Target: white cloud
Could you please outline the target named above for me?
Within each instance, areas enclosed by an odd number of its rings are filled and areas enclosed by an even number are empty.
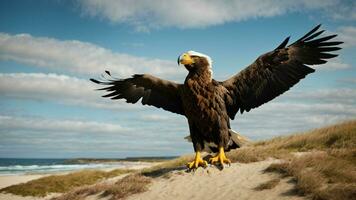
[[[346,77],[348,78],[339,79],[338,81],[344,83],[351,84],[353,84],[351,85],[356,84],[356,77]]]
[[[110,133],[115,134],[127,132],[129,129],[121,127],[120,125],[107,123],[101,123],[93,121],[85,121],[63,120],[55,120],[47,119],[31,118],[17,117],[0,115],[0,129],[9,131],[10,130],[15,130],[38,131],[43,131],[49,133],[55,132],[58,133]]]
[[[354,26],[345,26],[338,28],[337,34],[339,35],[339,40],[344,42],[343,46],[346,47],[352,47],[356,46],[356,27]],[[355,14],[356,16],[356,13]]]
[[[172,26],[182,28],[189,28],[202,27],[221,24],[228,22],[232,22],[263,17],[270,17],[284,14],[290,12],[318,9],[329,10],[334,7],[344,6],[342,2],[338,0],[303,0],[297,1],[267,0],[263,1],[257,0],[233,0],[217,1],[195,0],[185,1],[179,0],[165,0],[167,1],[151,0],[130,1],[124,0],[79,0],[83,11],[84,15],[97,16],[108,20],[115,23],[127,23],[132,25],[139,31],[147,31],[151,28],[155,28],[165,26]]]
[[[339,103],[351,105],[356,105],[356,89],[350,88],[337,88],[335,89],[321,89],[310,91],[297,91],[291,92],[285,95],[286,98],[290,100],[295,100],[299,101],[301,100],[305,101],[312,100],[316,102],[322,103],[328,103],[332,102],[335,103]]]
[[[45,157],[57,157],[61,158],[72,157],[115,157],[138,156],[160,156],[175,155],[179,152],[187,153],[192,151],[191,144],[187,143],[183,138],[184,135],[178,135],[175,133],[165,131],[166,126],[159,129],[160,133],[157,128],[150,128],[146,126],[134,126],[129,123],[124,127],[116,123],[104,123],[95,121],[41,118],[32,116],[20,116],[0,115],[0,152],[1,157],[21,156],[34,158],[34,156]]]
[[[245,135],[254,139],[269,138],[279,135],[282,135],[309,130],[340,122],[346,120],[356,119],[356,89],[352,88],[336,88],[334,89],[323,89],[303,91],[298,91],[288,92],[277,99],[265,104],[242,115],[238,114],[235,120],[231,123],[233,128]]]
[[[95,91],[99,86],[87,80],[81,79],[64,75],[36,73],[23,73],[1,74],[0,72],[0,92],[1,96],[35,100],[47,100],[58,103],[80,106],[86,106],[99,108],[114,109],[125,110],[137,108],[142,105],[129,105],[122,100],[113,101],[109,99],[105,99],[100,96],[105,93],[102,91]]]
[[[350,105],[335,102],[331,103],[308,103],[300,101],[298,103],[284,102],[286,103],[278,102],[271,102],[247,113],[237,116],[235,120],[232,123],[232,127],[242,134],[253,139],[271,138],[271,137],[299,132],[321,127],[347,120],[355,119],[356,113],[355,103]]]
[[[140,118],[141,120],[146,121],[159,122],[159,123],[163,121],[167,121],[173,118],[166,115],[152,114],[144,114],[146,115],[141,115]]]
[[[34,37],[28,34],[22,34],[12,35],[4,33],[0,33],[0,60],[8,60],[36,66],[85,74],[96,76],[105,70],[109,70],[119,77],[128,77],[135,73],[150,73],[159,76],[174,78],[187,74],[182,67],[178,67],[176,63],[172,61],[139,57],[121,53],[116,53],[112,51],[90,43],[73,40],[60,40],[43,37]]]
[[[339,58],[335,58],[322,65],[320,65],[310,66],[318,70],[332,71],[339,70],[343,70],[352,68],[351,64],[345,63]]]
[[[341,1],[335,6],[330,7],[325,11],[329,14],[330,14],[333,19],[338,20],[351,21],[356,20],[356,2],[351,0],[350,1],[346,0]]]

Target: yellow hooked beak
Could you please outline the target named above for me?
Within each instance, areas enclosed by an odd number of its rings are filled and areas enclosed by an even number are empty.
[[[193,59],[189,54],[185,53],[183,54],[182,55],[178,57],[178,65],[181,64],[186,65],[190,65],[194,63],[194,60]]]

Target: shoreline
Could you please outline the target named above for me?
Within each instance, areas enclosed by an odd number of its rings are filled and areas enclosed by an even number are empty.
[[[78,169],[67,171],[44,172],[34,173],[31,172],[22,174],[0,174],[0,189],[13,185],[14,185],[27,182],[33,180],[41,178],[46,176],[57,175],[63,175],[75,172],[86,170],[92,170],[109,171],[117,169],[132,169],[137,170],[153,166],[158,164],[161,162],[134,162],[128,161],[132,163],[132,165],[120,166],[116,166],[104,168],[100,168]],[[1,193],[0,196],[2,195]]]
[[[10,168],[8,171],[10,172],[0,173],[0,176],[10,176],[41,175],[50,175],[65,174],[78,171],[85,170],[97,170],[108,171],[116,169],[139,169],[151,166],[161,162],[154,162],[134,161],[115,161],[111,162],[95,163],[71,164],[48,165],[37,165],[39,168],[44,167],[48,167],[47,170],[38,169],[38,171],[35,169],[31,169],[20,171],[15,169],[12,173]],[[27,165],[23,165],[20,167],[32,167]],[[71,166],[74,168],[65,168]],[[58,166],[64,166],[62,168]]]

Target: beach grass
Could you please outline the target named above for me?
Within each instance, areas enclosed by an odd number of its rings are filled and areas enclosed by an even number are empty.
[[[120,199],[124,198],[130,195],[143,192],[147,190],[148,186],[151,182],[151,178],[144,176],[139,173],[134,173],[127,176],[111,184],[105,183],[101,183],[83,187],[79,187],[68,192],[58,197],[53,198],[50,200],[83,200],[87,197],[91,195],[97,195],[101,197],[107,197],[111,200]]]
[[[356,120],[353,120],[331,126],[325,127],[302,133],[298,133],[288,136],[284,136],[278,137],[268,140],[257,142],[249,146],[226,153],[227,155],[233,162],[239,162],[246,163],[260,161],[264,160],[269,157],[289,159],[291,157],[291,153],[313,151],[321,151],[340,150],[346,152],[353,149],[356,149]],[[348,159],[356,159],[352,157],[348,157]]]
[[[0,192],[4,192],[22,196],[36,196],[41,197],[45,196],[50,193],[61,193],[66,192],[74,188],[85,185],[90,185],[102,180],[124,174],[133,172],[135,170],[120,169],[116,169],[111,171],[91,170],[85,170],[62,175],[53,175],[44,177],[24,183],[10,186],[2,189],[1,188]]]
[[[262,152],[258,160],[266,158],[267,156],[283,158],[284,162],[273,164],[266,169],[266,172],[276,172],[284,176],[292,176],[296,182],[297,190],[299,194],[308,196],[312,199],[323,200],[342,200],[353,199],[356,195],[356,121],[350,121],[345,123],[314,130],[307,133],[285,137],[276,138],[271,140],[258,143],[255,144],[256,152]],[[292,152],[286,155],[286,151]]]
[[[272,179],[266,182],[259,185],[254,189],[258,191],[264,190],[271,189],[277,186],[279,183],[281,179],[279,178],[274,178],[276,179]]]
[[[308,196],[312,199],[325,200],[333,199],[334,200],[342,200],[353,199],[356,195],[356,165],[354,161],[352,161],[356,154],[356,150],[332,150],[325,152],[315,152],[293,157],[290,161],[281,163],[273,164],[268,167],[265,171],[279,173],[285,176],[292,176],[296,182],[297,190],[299,194]],[[351,157],[353,157],[353,159],[347,159]]]
[[[188,155],[182,156],[178,158],[170,160],[149,168],[143,169],[141,172],[142,175],[150,177],[158,177],[164,175],[173,170],[182,169],[186,169],[186,163],[187,163],[193,160],[194,156],[193,153],[192,155]]]

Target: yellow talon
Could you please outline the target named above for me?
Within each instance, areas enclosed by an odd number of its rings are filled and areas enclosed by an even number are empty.
[[[231,162],[226,156],[224,152],[224,148],[222,147],[219,148],[219,153],[215,156],[209,159],[209,161],[212,165],[213,164],[217,162],[218,162],[222,165],[220,166],[224,166],[224,163],[229,164],[230,166]]]
[[[208,163],[202,159],[199,151],[197,151],[196,154],[194,161],[187,163],[187,167],[190,169],[188,170],[197,169],[199,166],[206,167]]]

